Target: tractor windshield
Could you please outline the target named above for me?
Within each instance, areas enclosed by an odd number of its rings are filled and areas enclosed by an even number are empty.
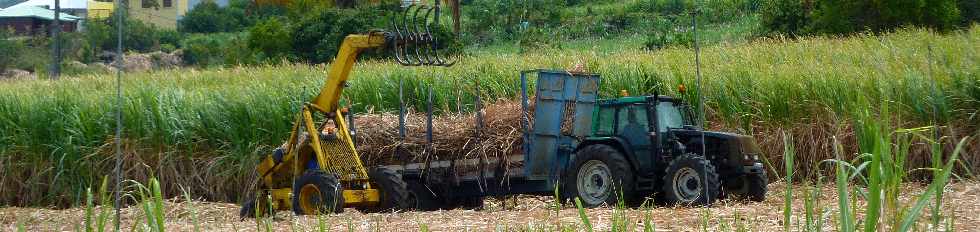
[[[690,118],[686,115],[686,111],[682,107],[684,106],[671,102],[664,101],[658,103],[657,108],[658,128],[658,132],[665,132],[672,128],[682,128],[686,125],[690,125]]]

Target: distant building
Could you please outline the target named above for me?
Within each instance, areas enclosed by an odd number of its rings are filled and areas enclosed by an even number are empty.
[[[49,35],[51,23],[54,19],[55,12],[46,8],[37,6],[19,4],[11,7],[0,10],[0,28],[7,30],[11,30],[17,35],[26,35],[30,36],[43,35]],[[62,31],[71,32],[76,31],[79,22],[81,18],[64,13],[60,13],[59,18],[61,22]]]
[[[163,28],[172,29],[176,29],[177,23],[187,12],[203,1],[212,1],[210,0],[131,0],[129,8],[129,17]],[[223,7],[228,6],[228,0],[218,0],[214,2]]]
[[[106,2],[91,0],[58,0],[60,3],[60,7],[61,13],[65,13],[70,15],[79,17],[80,19],[76,22],[77,30],[84,31],[85,23],[86,20],[108,18],[112,14],[114,7],[113,2]],[[55,0],[30,0],[17,4],[14,6],[32,6],[44,8],[50,10],[54,10]]]

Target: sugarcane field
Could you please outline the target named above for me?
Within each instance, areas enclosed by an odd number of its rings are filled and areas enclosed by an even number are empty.
[[[735,231],[980,231],[980,0],[897,1],[793,0],[525,0],[519,1],[451,0],[418,1],[228,0],[206,1],[0,0],[0,231]]]

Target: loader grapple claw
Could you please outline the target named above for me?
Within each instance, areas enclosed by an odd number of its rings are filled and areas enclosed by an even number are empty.
[[[393,41],[391,49],[393,50],[395,61],[400,64],[406,66],[440,66],[449,67],[456,63],[456,59],[450,59],[444,50],[447,50],[441,42],[434,34],[433,27],[440,27],[440,6],[437,4],[433,6],[414,4],[409,5],[401,12],[392,17],[390,24]]]

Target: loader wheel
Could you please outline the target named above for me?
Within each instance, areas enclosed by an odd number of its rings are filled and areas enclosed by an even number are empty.
[[[685,205],[710,205],[719,195],[720,184],[718,175],[714,166],[702,156],[694,154],[686,154],[676,158],[671,162],[663,179],[663,194],[669,203]]]
[[[254,218],[257,216],[256,213],[256,203],[254,198],[248,198],[245,202],[241,204],[240,214],[240,218],[243,222],[245,218]]]
[[[565,178],[562,200],[573,200],[579,197],[584,207],[592,208],[604,204],[615,205],[620,199],[628,203],[634,195],[633,190],[633,173],[628,162],[618,150],[610,146],[602,144],[588,145],[578,152],[571,163],[571,169]]]
[[[419,181],[408,181],[407,186],[409,195],[408,200],[410,209],[421,211],[432,211],[440,209],[442,205],[440,201],[436,200],[439,199],[433,194],[431,190]]]
[[[747,174],[737,177],[732,184],[732,188],[729,192],[734,196],[740,198],[758,202],[764,201],[766,196],[768,179],[765,171],[758,174]]]
[[[308,170],[294,182],[292,207],[295,214],[300,215],[313,215],[335,213],[342,212],[344,203],[342,195],[343,190],[337,177],[333,175],[329,175],[319,170]]]
[[[394,171],[387,168],[380,167],[372,170],[368,173],[374,187],[380,190],[380,200],[379,205],[372,207],[365,207],[359,208],[357,209],[365,213],[372,212],[379,212],[406,209],[410,207],[409,195],[406,182]]]

